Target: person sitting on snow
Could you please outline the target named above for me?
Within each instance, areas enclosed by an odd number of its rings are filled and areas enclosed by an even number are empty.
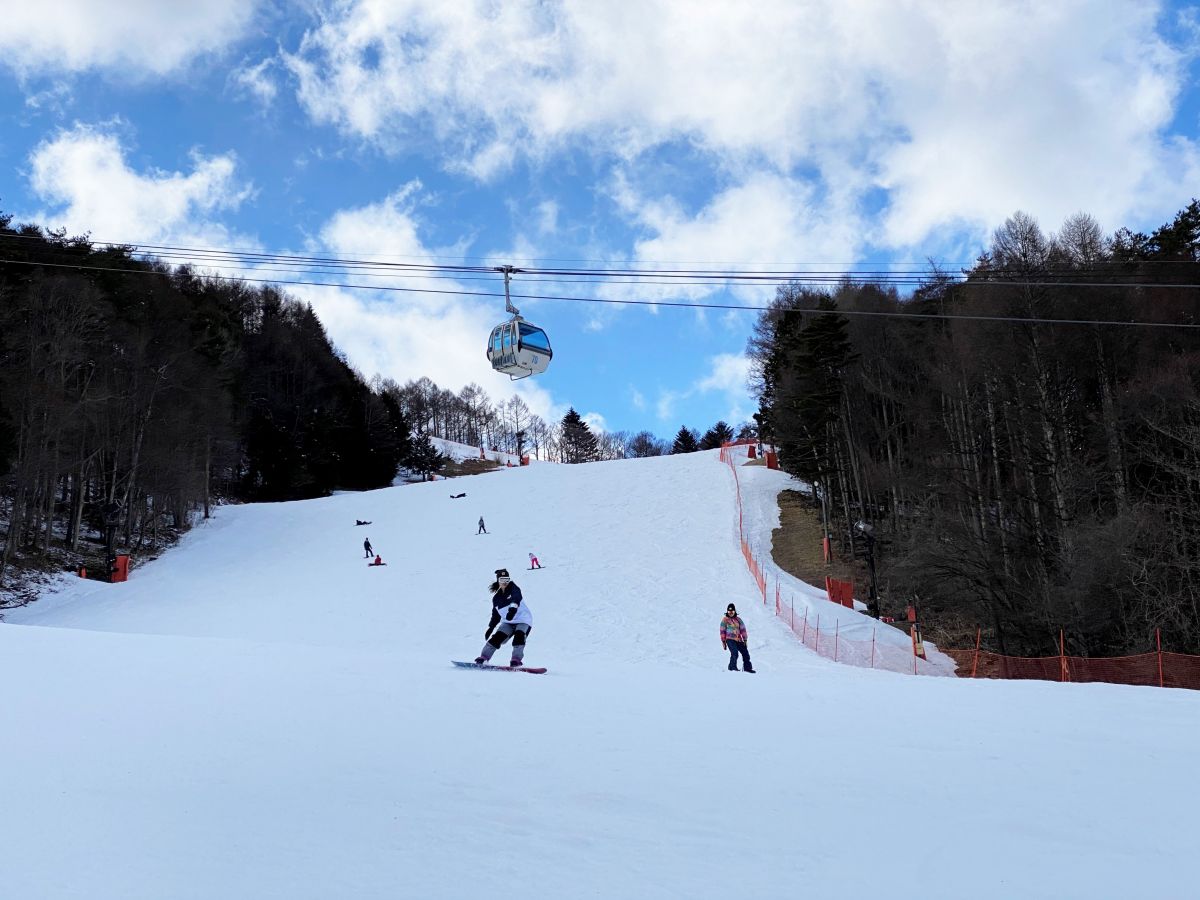
[[[374,561],[368,564],[369,567],[374,566],[386,566],[387,564],[382,561],[381,556],[376,555]]]
[[[491,619],[485,633],[485,644],[474,663],[481,665],[488,663],[496,651],[511,637],[513,642],[510,666],[517,667],[522,665],[526,642],[532,627],[532,615],[518,586],[512,582],[507,569],[495,569],[496,580],[488,587],[493,594]]]

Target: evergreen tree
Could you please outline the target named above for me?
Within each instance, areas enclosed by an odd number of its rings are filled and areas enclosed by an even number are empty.
[[[699,449],[704,450],[715,449],[720,447],[725,443],[733,441],[733,432],[729,425],[722,420],[717,423],[704,434],[699,443]]]
[[[832,426],[838,421],[843,390],[842,381],[846,367],[855,359],[847,333],[847,318],[835,314],[836,305],[831,298],[821,298],[818,308],[828,314],[814,316],[800,332],[794,350],[785,353],[786,367],[781,370],[776,388],[776,400],[771,417],[781,448],[780,463],[786,471],[813,483],[820,483],[837,468],[833,452],[836,437]]]
[[[440,453],[428,433],[423,433],[413,439],[411,452],[405,462],[408,468],[426,478],[430,475],[440,472],[447,462],[447,457]]]
[[[689,453],[699,451],[699,443],[697,435],[695,431],[683,425],[675,437],[671,450],[671,454]]]
[[[587,424],[572,407],[568,410],[561,423],[562,433],[561,442],[562,458],[564,463],[581,463],[597,460],[599,453],[597,440]]]

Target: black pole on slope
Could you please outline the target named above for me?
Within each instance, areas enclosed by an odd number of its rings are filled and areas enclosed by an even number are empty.
[[[870,615],[877,619],[880,618],[880,612],[877,588],[877,577],[874,552],[876,539],[874,527],[863,520],[858,520],[855,524],[854,528],[863,538],[865,545],[868,570],[870,578],[868,611]]]

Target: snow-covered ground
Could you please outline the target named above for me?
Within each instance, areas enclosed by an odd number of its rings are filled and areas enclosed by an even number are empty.
[[[517,455],[484,447],[469,445],[431,436],[431,441],[440,453],[457,462],[472,460],[485,459],[505,465],[516,466],[520,464],[520,459]]]
[[[224,508],[174,550],[118,586],[67,580],[59,593],[9,615],[0,635],[3,857],[0,896],[18,898],[356,898],[518,896],[523,899],[587,897],[1187,897],[1195,894],[1196,749],[1200,746],[1200,693],[1145,688],[915,677],[837,665],[804,649],[762,606],[737,548],[732,478],[712,453],[578,466],[540,466],[299,503]],[[526,660],[551,669],[547,675],[463,671],[448,664],[477,654],[488,618],[487,584],[499,565],[511,569],[536,617]],[[716,628],[728,601],[739,603],[758,675],[727,672]],[[782,476],[757,470],[741,484],[765,522]],[[368,569],[361,544],[367,536],[388,566]],[[547,568],[524,571],[531,550]],[[475,535],[481,514],[492,534]]]

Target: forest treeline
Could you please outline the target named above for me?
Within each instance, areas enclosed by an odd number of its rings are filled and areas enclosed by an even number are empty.
[[[431,436],[569,463],[696,450],[670,445],[649,433],[593,431],[573,408],[558,422],[546,423],[518,397],[496,402],[476,383],[454,394],[424,377],[401,385],[378,376],[367,382],[333,346],[312,308],[273,287],[213,277],[147,260],[128,247],[96,247],[88,240],[14,223],[0,213],[0,563],[0,586],[18,554],[36,566],[85,556],[110,527],[117,547],[128,549],[157,546],[187,528],[194,512],[207,516],[213,502],[293,500],[390,485],[400,469],[423,476],[445,465]],[[703,437],[711,443],[731,430],[720,422]]]
[[[1195,201],[1151,235],[1122,230],[1108,238],[1088,215],[1072,216],[1057,233],[1045,234],[1034,219],[1019,212],[995,231],[989,249],[958,279],[935,273],[909,298],[887,285],[848,283],[826,291],[795,284],[779,289],[771,309],[761,315],[749,344],[763,438],[779,442],[781,467],[810,483],[827,527],[844,554],[860,558],[866,549],[855,522],[873,526],[885,614],[916,600],[925,620],[959,624],[942,636],[972,638],[976,622],[984,627],[985,642],[1006,653],[1056,653],[1060,627],[1070,652],[1097,655],[1151,650],[1157,628],[1167,649],[1200,653],[1200,329],[1102,324],[1137,321],[1200,325],[1200,205]],[[1036,319],[1084,320],[1095,324],[1054,324]],[[892,312],[892,318],[840,314],[857,312]],[[951,319],[937,316],[995,317],[1009,321]]]
[[[431,449],[413,437],[394,398],[368,385],[335,350],[312,309],[273,288],[205,277],[134,257],[131,248],[95,248],[85,239],[44,232],[35,226],[11,227],[11,217],[0,216],[0,517],[0,580],[19,549],[46,559],[53,544],[78,552],[82,539],[101,530],[102,509],[117,509],[117,541],[125,547],[156,543],[161,530],[183,529],[192,510],[207,510],[214,499],[277,500],[319,496],[335,488],[371,488],[391,483],[399,464],[427,465]]]

